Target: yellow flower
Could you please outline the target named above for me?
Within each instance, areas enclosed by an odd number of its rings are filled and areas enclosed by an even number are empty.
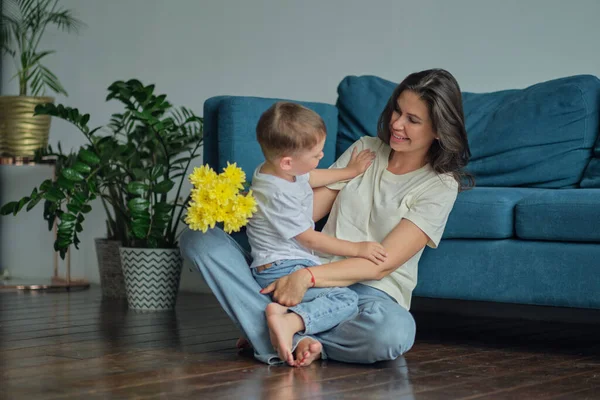
[[[252,190],[250,190],[246,196],[239,195],[237,198],[237,208],[239,213],[249,219],[257,210],[257,204],[255,199],[252,194]]]
[[[205,190],[196,189],[192,189],[191,192],[191,203],[207,204],[210,200],[209,191]]]
[[[229,233],[240,230],[248,221],[257,210],[256,203],[251,191],[246,195],[240,194],[246,177],[244,171],[235,164],[228,164],[221,174],[217,174],[207,165],[195,169],[189,178],[193,186],[190,195],[191,199],[188,206],[185,221],[192,230],[201,230],[205,232],[220,222],[224,222],[224,230]]]
[[[188,207],[188,214],[186,215],[185,222],[189,225],[190,229],[195,230],[201,230],[204,232],[206,232],[208,228],[214,228],[217,221],[214,215],[211,210],[206,208],[199,204],[196,204]]]
[[[256,202],[250,190],[250,192],[245,196],[238,194],[232,202],[231,202],[227,208],[227,217],[223,220],[225,221],[224,230],[229,233],[233,231],[238,231],[247,224],[249,218],[257,211]]]
[[[211,198],[215,200],[217,204],[224,206],[228,204],[228,202],[232,200],[236,194],[238,190],[238,188],[232,185],[223,175],[219,175],[214,185],[211,189],[209,195]]]
[[[236,163],[231,164],[227,161],[227,167],[225,167],[223,173],[221,174],[225,179],[229,181],[232,186],[238,189],[243,189],[243,184],[246,180],[246,176],[244,172],[241,168],[237,167]]]
[[[189,178],[191,182],[195,187],[199,187],[210,183],[218,177],[214,170],[207,165],[205,165],[199,168],[195,168]]]

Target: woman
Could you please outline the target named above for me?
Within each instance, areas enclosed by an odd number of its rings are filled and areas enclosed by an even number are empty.
[[[264,311],[272,295],[274,300],[287,307],[298,304],[309,287],[348,286],[359,295],[359,313],[353,318],[326,332],[310,337],[296,335],[294,342],[296,366],[306,366],[321,357],[347,362],[368,363],[384,360],[393,360],[411,348],[415,337],[415,323],[409,311],[411,296],[417,281],[417,266],[425,245],[436,248],[459,190],[465,187],[463,169],[470,156],[463,116],[461,92],[455,78],[445,70],[435,69],[411,74],[395,89],[378,121],[378,138],[363,137],[352,145],[334,164],[333,168],[345,167],[354,149],[371,149],[376,155],[374,162],[365,173],[348,182],[337,183],[315,191],[313,216],[315,221],[331,213],[323,232],[340,239],[355,241],[376,241],[382,243],[388,254],[387,261],[378,265],[360,258],[321,257],[324,265],[311,268],[314,278],[302,269],[278,280],[259,293],[260,288],[251,275],[248,256],[231,237],[217,229],[206,232],[186,231],[180,240],[183,254],[195,264],[227,313],[235,321],[251,343],[258,360],[269,363],[279,361],[270,343]]]

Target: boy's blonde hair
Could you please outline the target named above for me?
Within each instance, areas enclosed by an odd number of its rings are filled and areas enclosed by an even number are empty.
[[[299,104],[288,102],[277,102],[262,114],[256,127],[257,138],[266,159],[271,160],[277,157],[291,155],[298,151],[309,150],[318,144],[320,140],[326,137],[326,127],[321,117],[315,112]]]

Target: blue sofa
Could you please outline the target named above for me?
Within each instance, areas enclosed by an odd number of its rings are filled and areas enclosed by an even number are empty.
[[[599,136],[600,80],[594,76],[580,75],[540,83],[524,89],[499,91],[491,93],[463,93],[466,124],[472,156],[468,169],[476,178],[476,188],[460,193],[450,217],[440,246],[435,250],[427,248],[420,262],[418,286],[413,294],[425,297],[590,308],[600,308],[600,140]],[[255,127],[261,113],[277,100],[252,97],[221,96],[210,98],[204,105],[205,131],[204,160],[219,171],[229,161],[238,163],[249,176],[263,158],[255,138]],[[321,167],[327,167],[352,143],[363,135],[375,136],[377,119],[396,83],[372,76],[348,76],[339,84],[337,105],[300,102],[319,113],[326,123],[328,135]],[[242,245],[248,246],[243,233],[234,236]]]

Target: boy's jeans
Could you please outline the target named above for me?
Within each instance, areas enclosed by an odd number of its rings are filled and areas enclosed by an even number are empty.
[[[320,333],[329,330],[344,321],[354,317],[358,311],[358,294],[347,287],[329,287],[327,288],[312,288],[308,289],[301,303],[288,309],[301,317],[305,326],[304,335]],[[260,272],[253,268],[252,275],[263,289],[276,280],[298,270],[317,265],[312,261],[304,259],[297,260],[281,260],[274,262],[271,267]]]

